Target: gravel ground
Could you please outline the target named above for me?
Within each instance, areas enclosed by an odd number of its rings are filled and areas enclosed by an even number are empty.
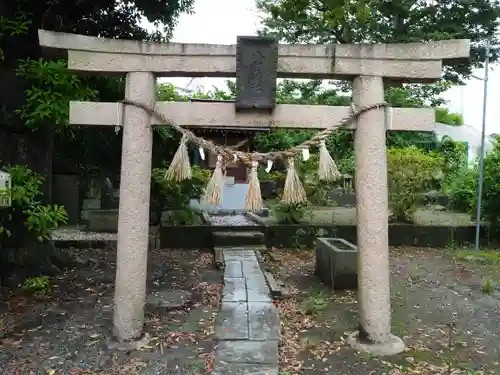
[[[329,373],[364,375],[397,375],[410,374],[433,375],[473,375],[500,374],[500,326],[497,318],[500,311],[500,285],[497,281],[500,264],[498,256],[493,262],[472,262],[461,259],[453,252],[440,249],[422,249],[411,247],[392,248],[391,255],[392,332],[403,338],[407,346],[407,352],[392,357],[376,358],[369,355],[355,352],[345,344],[346,335],[357,329],[357,297],[355,292],[333,292],[318,281],[314,275],[314,253],[309,251],[295,252],[276,250],[268,256],[268,263],[277,277],[285,282],[293,297],[280,303],[282,324],[281,367],[283,375],[317,375]],[[482,291],[485,278],[495,279],[491,293]],[[453,348],[449,347],[450,327],[453,322],[455,327],[451,336]]]
[[[86,241],[108,241],[117,239],[117,233],[106,233],[86,231],[83,227],[62,227],[53,231],[51,235],[54,241],[67,241],[71,240]]]
[[[213,226],[257,226],[258,224],[249,219],[244,215],[239,214],[237,215],[210,215],[210,224]]]
[[[88,267],[71,270],[57,278],[52,279],[52,289],[46,295],[35,295],[22,290],[4,291],[0,296],[0,374],[5,375],[98,375],[185,375],[204,374],[211,363],[215,343],[212,339],[213,322],[218,310],[222,276],[213,266],[212,254],[196,251],[149,251],[148,293],[169,290],[181,290],[189,292],[192,298],[181,307],[169,309],[147,305],[145,330],[152,338],[148,346],[139,351],[126,353],[109,350],[106,343],[112,329],[114,280],[116,252],[91,249],[73,250],[79,257],[93,259]]]
[[[117,239],[117,233],[101,232],[94,232],[86,230],[84,226],[63,226],[51,232],[52,239],[55,241],[69,241],[73,240],[82,241],[112,241]],[[159,233],[159,227],[150,227],[150,235],[157,234]]]

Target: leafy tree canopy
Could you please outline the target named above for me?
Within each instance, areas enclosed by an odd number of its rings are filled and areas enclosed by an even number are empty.
[[[49,30],[71,32],[81,34],[114,38],[137,39],[141,40],[155,38],[170,38],[178,18],[182,12],[192,12],[194,0],[168,0],[164,1],[152,0],[136,0],[124,2],[115,0],[82,1],[78,0],[48,0],[42,1],[15,0],[4,3],[2,14],[7,20],[20,17],[29,20],[33,29],[43,28]],[[144,18],[153,23],[163,31],[151,33],[139,24]]]
[[[93,97],[102,101],[123,99],[123,80],[115,77],[86,77],[69,74],[59,62],[38,60],[41,56],[37,31],[41,29],[103,37],[140,40],[168,40],[172,35],[173,30],[181,13],[192,12],[194,0],[134,0],[130,1],[106,0],[40,0],[36,1],[22,0],[0,1],[0,80],[9,90],[0,91],[0,158],[6,164],[27,164],[35,171],[47,177],[51,161],[54,125],[59,125],[59,130],[67,124],[67,101],[71,99],[89,99]],[[153,22],[159,31],[151,32],[141,25],[143,19]],[[71,143],[72,137],[66,138],[64,133],[55,136]],[[103,136],[107,143],[116,143],[114,138]]]
[[[29,77],[18,75],[17,69],[19,60],[40,58],[40,52],[37,31],[41,29],[104,37],[143,40],[165,40],[171,37],[173,29],[181,13],[192,11],[194,0],[169,0],[165,1],[149,0],[137,0],[124,2],[115,0],[100,0],[92,1],[70,0],[48,0],[42,1],[13,0],[3,1],[0,7],[0,49],[2,57],[1,70],[3,81],[14,87],[14,92],[0,94],[1,103],[3,108],[4,124],[16,122],[18,126],[22,124],[21,119],[14,114],[24,103],[25,99],[26,81]],[[162,31],[150,32],[141,25],[143,18],[152,22]],[[102,79],[94,82],[103,85],[107,85],[107,81]]]
[[[448,62],[445,71],[447,79],[457,82],[471,75],[471,69],[482,67],[485,55],[485,41],[487,37],[492,37],[493,46],[499,45],[495,31],[499,23],[500,5],[499,0],[440,0],[436,1],[422,0],[336,0],[332,1],[322,0],[257,0],[258,9],[263,12],[263,28],[260,33],[275,35],[284,41],[292,43],[350,43],[363,42],[372,43],[411,42],[463,38],[470,39],[472,44],[471,59],[467,61],[458,61]],[[492,61],[497,61],[499,56],[498,47],[493,47],[491,57]]]

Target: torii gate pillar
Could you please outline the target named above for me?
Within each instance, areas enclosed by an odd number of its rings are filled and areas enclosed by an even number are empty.
[[[151,116],[142,109],[126,105],[123,116],[123,136],[118,227],[117,258],[114,309],[114,334],[120,342],[125,342],[140,339],[142,335],[144,322],[144,307],[146,295],[146,284],[149,230],[150,202],[150,187],[152,159],[153,133],[150,120]],[[144,103],[154,109],[156,98],[156,79],[153,73],[147,72],[131,72],[126,75],[126,99]]]
[[[351,346],[379,355],[389,355],[404,352],[405,346],[401,339],[391,334],[390,268],[389,263],[388,230],[388,190],[385,113],[383,109],[374,109],[360,115],[357,120],[357,129],[355,133],[355,149],[356,171],[355,178],[357,211],[358,284],[363,287],[358,288],[359,317],[359,331],[351,335],[348,340]],[[384,98],[384,86],[382,77],[372,76],[360,76],[353,79],[353,101],[356,106],[362,106],[372,103],[382,102]]]

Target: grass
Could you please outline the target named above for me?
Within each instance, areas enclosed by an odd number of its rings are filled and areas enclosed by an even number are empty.
[[[485,249],[481,249],[476,253],[472,250],[462,249],[457,251],[455,258],[459,260],[477,263],[493,265],[500,265],[500,251],[498,250]]]
[[[493,294],[500,286],[500,250],[496,249],[480,249],[477,253],[473,250],[465,249],[459,249],[454,253],[454,257],[457,262],[467,265],[470,267],[474,267],[476,272],[482,275],[482,281],[481,290],[484,294],[489,295]]]
[[[304,223],[319,224],[356,225],[356,207],[329,207],[325,208],[319,207],[312,207],[312,211],[308,217],[304,218]],[[424,225],[447,226],[467,226],[475,224],[471,219],[470,214],[444,211],[438,211],[426,209],[420,209],[415,213],[414,218],[415,224]],[[267,218],[261,218],[265,221],[271,223],[276,222],[276,219],[272,215]]]
[[[328,307],[329,302],[326,295],[321,291],[313,291],[309,297],[303,302],[301,307],[303,312],[308,315],[316,315]]]
[[[488,277],[484,279],[484,280],[482,288],[483,293],[491,295],[494,291],[494,281],[490,278]]]

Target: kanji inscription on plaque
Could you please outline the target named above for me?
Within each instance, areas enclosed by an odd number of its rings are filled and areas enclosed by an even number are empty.
[[[255,37],[257,36],[243,37],[239,36],[237,46],[236,86],[237,96],[235,105],[237,110],[247,109],[260,110],[271,110],[275,108],[276,102],[276,86],[278,55],[278,43],[274,38],[268,37]]]

